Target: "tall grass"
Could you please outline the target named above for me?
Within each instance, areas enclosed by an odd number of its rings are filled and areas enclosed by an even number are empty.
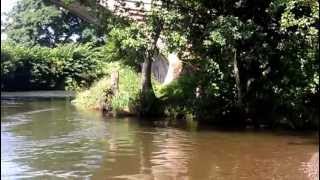
[[[131,67],[123,65],[117,62],[111,62],[113,63],[108,63],[105,69],[108,75],[95,83],[92,87],[88,89],[77,94],[73,104],[78,107],[84,109],[94,109],[111,111],[115,113],[120,112],[126,112],[133,113],[135,112],[134,108],[136,103],[139,92],[139,87],[140,77],[138,73],[134,71]],[[119,88],[116,94],[114,95],[110,93],[111,89],[111,85],[110,74],[115,71],[119,71]]]

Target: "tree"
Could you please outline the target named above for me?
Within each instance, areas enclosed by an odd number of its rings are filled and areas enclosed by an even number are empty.
[[[122,54],[121,57],[127,57],[124,59],[129,59],[138,63],[142,63],[141,74],[141,87],[140,100],[141,107],[140,111],[142,116],[147,116],[151,111],[151,109],[156,99],[152,86],[151,79],[151,70],[153,58],[159,52],[157,45],[163,26],[162,20],[160,16],[161,12],[156,6],[158,6],[157,1],[152,1],[151,10],[146,16],[146,20],[141,23],[137,23],[129,18],[127,17],[118,17],[109,13],[107,9],[100,9],[100,11],[94,11],[100,7],[97,3],[93,3],[89,1],[84,1],[81,5],[74,1],[50,1],[53,3],[68,8],[72,12],[81,16],[92,23],[100,22],[101,26],[107,31],[109,41],[113,41]],[[85,9],[86,6],[91,8],[92,12],[83,13],[79,12],[73,7],[77,7]],[[107,14],[109,15],[97,20],[90,17],[100,17]],[[139,60],[135,61],[138,57],[143,57]]]
[[[97,42],[101,41],[102,33],[95,27],[78,17],[63,9],[50,4],[44,0],[25,0],[17,2],[12,11],[7,14],[9,18],[8,21],[4,25],[4,30],[7,35],[7,40],[32,46],[37,44],[50,47],[57,46],[55,44],[72,42],[74,39],[78,42],[87,42],[92,41]]]
[[[196,114],[205,115],[204,109],[208,109],[208,117],[214,110],[216,116],[224,118],[229,117],[244,122],[249,120],[257,125],[264,123],[273,124],[282,119],[291,120],[296,128],[305,122],[307,114],[303,111],[308,107],[303,104],[304,99],[309,93],[312,97],[319,93],[319,77],[317,73],[319,67],[316,62],[319,49],[315,24],[319,21],[317,10],[319,6],[318,1],[294,0],[271,0],[260,2],[252,0],[227,0],[210,1],[196,0],[177,1],[165,0],[153,1],[151,10],[147,15],[143,23],[138,23],[126,17],[116,17],[112,15],[93,1],[81,1],[82,3],[77,3],[72,0],[62,5],[81,17],[96,24],[102,25],[111,43],[120,54],[128,60],[137,64],[143,63],[142,70],[141,93],[142,114],[146,114],[156,99],[151,85],[151,71],[152,59],[155,54],[177,51],[182,60],[191,67],[194,78],[190,78],[189,87],[182,91],[192,91],[189,96],[193,103],[188,107]],[[156,45],[160,38],[165,43],[167,48],[159,49]],[[76,7],[82,6],[90,10],[86,13],[77,11]],[[196,89],[201,89],[201,97],[194,98]],[[231,114],[240,114],[243,118]]]
[[[213,109],[220,114],[227,114],[232,111],[232,106],[238,106],[244,116],[243,120],[249,119],[258,125],[262,123],[274,124],[282,116],[289,121],[296,122],[293,126],[297,128],[308,121],[302,107],[306,108],[302,102],[303,97],[310,93],[315,95],[319,83],[318,73],[319,67],[316,62],[319,49],[315,24],[318,20],[318,2],[314,1],[294,0],[256,2],[251,0],[239,1],[174,1],[172,7],[161,12],[169,11],[171,19],[166,32],[168,44],[173,44],[172,48],[181,49],[186,52],[181,58],[195,67],[194,75],[199,77],[197,82],[199,85],[192,88],[202,87],[204,97],[198,102],[206,107],[200,107],[200,114],[205,114],[203,109]],[[240,119],[238,115],[233,119]],[[179,43],[182,38],[184,43]],[[210,117],[213,111],[209,111]]]
[[[114,42],[122,55],[122,60],[126,60],[133,61],[137,64],[142,63],[141,72],[141,82],[140,87],[141,91],[140,96],[140,116],[147,116],[153,113],[152,108],[156,100],[151,80],[151,70],[153,59],[159,52],[157,45],[161,33],[163,29],[163,19],[159,18],[159,13],[160,13],[158,8],[152,7],[150,12],[146,15],[146,19],[143,23],[139,23],[133,22],[127,19],[121,23],[117,22],[112,26],[112,29],[109,34],[109,40]],[[158,6],[157,5],[155,0],[151,6]]]

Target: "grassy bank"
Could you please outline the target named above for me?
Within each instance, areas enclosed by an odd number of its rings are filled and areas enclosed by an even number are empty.
[[[141,78],[139,73],[131,67],[118,62],[111,62],[106,64],[104,70],[106,74],[103,78],[94,83],[91,87],[83,91],[78,92],[75,99],[72,102],[75,106],[81,109],[93,110],[97,110],[106,112],[113,115],[137,115],[139,106],[140,80]],[[112,92],[111,73],[118,72],[119,76],[118,89],[116,93]],[[158,98],[161,94],[160,92],[161,87],[160,83],[153,79],[153,87]],[[155,111],[159,111],[158,107]]]
[[[93,109],[111,112],[116,113],[123,113],[132,114],[136,112],[134,108],[136,103],[139,92],[139,86],[140,78],[138,73],[128,66],[122,65],[119,63],[110,63],[106,65],[105,70],[108,73],[105,77],[94,83],[92,87],[77,94],[73,104],[82,109]],[[111,81],[110,77],[112,72],[119,72],[119,88],[116,94],[113,94],[111,87]]]

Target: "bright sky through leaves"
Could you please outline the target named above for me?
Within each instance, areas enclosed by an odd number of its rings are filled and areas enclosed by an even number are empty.
[[[6,19],[3,15],[3,13],[6,13],[10,11],[15,4],[16,4],[17,0],[1,0],[1,21],[4,22],[6,21]],[[1,38],[2,40],[6,38],[5,33],[4,35],[1,31]]]
[[[1,13],[8,12],[14,5],[17,1],[18,0],[1,0]]]

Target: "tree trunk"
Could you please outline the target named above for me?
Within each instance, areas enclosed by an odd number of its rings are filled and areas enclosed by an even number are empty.
[[[151,35],[152,42],[150,49],[147,49],[145,52],[144,62],[143,63],[141,76],[141,89],[140,100],[141,104],[140,115],[143,116],[147,116],[153,113],[151,109],[156,99],[152,86],[151,77],[152,63],[154,55],[158,52],[157,45],[158,40],[163,27],[163,22],[159,19],[156,21],[158,22],[156,27]]]
[[[234,58],[233,57],[233,62],[234,74],[236,83],[237,93],[237,105],[241,108],[243,104],[242,99],[242,92],[240,79],[240,75],[238,65],[237,56],[237,52],[235,48],[233,48]]]
[[[154,53],[146,50],[144,60],[142,67],[141,77],[141,81],[140,104],[140,116],[147,116],[151,114],[152,114],[151,109],[153,104],[156,99],[156,97],[154,93],[151,80],[152,70],[152,63],[153,59],[152,58]]]
[[[151,77],[152,57],[149,52],[146,52],[146,55],[142,66],[141,81],[141,91],[140,98],[141,104],[140,115],[142,116],[146,116],[151,113],[150,112],[151,107],[156,97],[155,96],[152,86]]]
[[[145,55],[143,65],[142,63],[141,83],[140,106],[141,104],[140,115],[143,116],[147,116],[154,113],[152,111],[152,106],[154,103],[156,99],[156,97],[152,88],[151,77],[152,57],[158,52],[157,45],[158,40],[163,27],[163,22],[159,19],[157,19],[157,25],[155,29],[151,35],[152,42],[150,49],[145,50]]]
[[[151,88],[152,90],[151,75],[152,59],[153,58],[148,55],[149,54],[148,52],[144,60],[142,68],[141,81],[141,91],[144,92],[148,92]]]

